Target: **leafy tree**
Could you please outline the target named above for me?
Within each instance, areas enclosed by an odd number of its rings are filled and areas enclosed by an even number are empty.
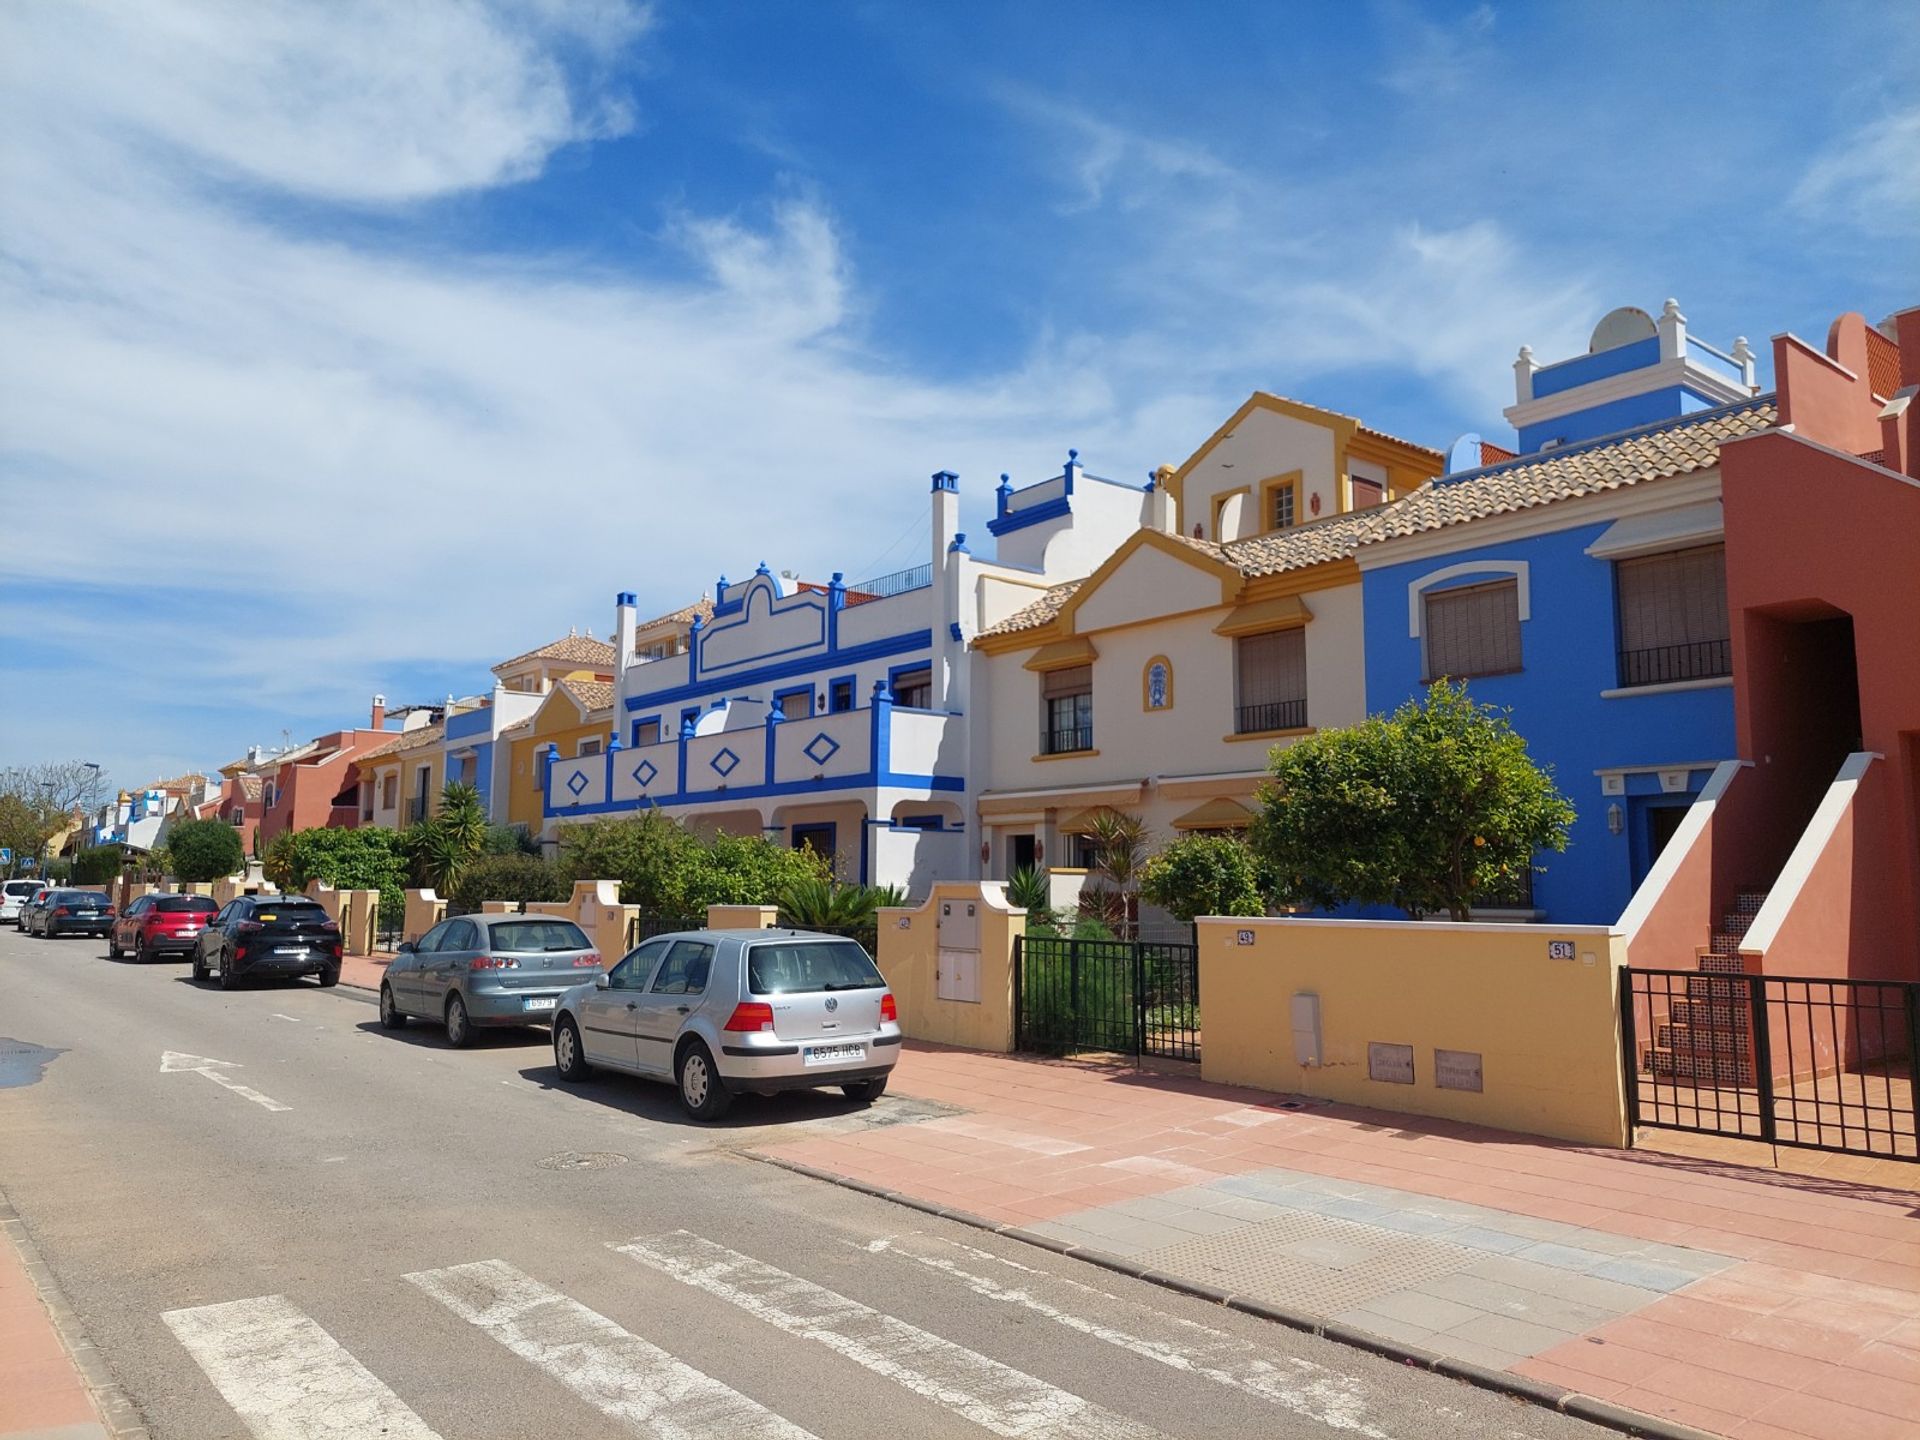
[[[707,906],[718,904],[777,904],[784,893],[803,880],[828,878],[831,872],[829,859],[808,848],[795,849],[760,835],[745,836],[717,833],[691,851],[685,901],[692,908],[685,913],[703,913]]]
[[[548,902],[568,899],[570,885],[561,879],[554,865],[538,857],[515,853],[485,855],[474,861],[464,870],[449,899],[449,914],[475,913],[487,901]]]
[[[72,883],[83,886],[106,885],[120,875],[124,860],[124,847],[116,843],[83,848],[74,857],[70,871]]]
[[[11,874],[21,869],[25,861],[39,861],[52,837],[68,824],[67,815],[48,804],[42,795],[0,788],[0,846],[12,851],[12,858],[5,870]]]
[[[244,868],[246,859],[239,835],[229,823],[215,819],[193,819],[176,824],[169,832],[167,848],[172,862],[172,872],[178,879],[188,882],[207,882],[230,876]]]
[[[1265,913],[1257,876],[1257,861],[1250,847],[1240,839],[1222,835],[1190,834],[1175,840],[1147,862],[1142,874],[1141,897],[1188,924],[1201,915],[1256,916]]]
[[[698,841],[678,823],[651,809],[633,817],[603,819],[566,827],[561,833],[557,871],[564,881],[609,879],[621,882],[621,901],[657,915],[688,915],[687,874]]]
[[[1465,921],[1475,903],[1512,891],[1540,850],[1564,850],[1575,811],[1511,726],[1505,711],[1475,704],[1464,687],[1441,680],[1388,716],[1372,716],[1357,726],[1322,731],[1274,754],[1272,783],[1264,791],[1253,843],[1270,865],[1284,899],[1324,907],[1348,903],[1395,905],[1415,917],[1440,911]]]
[[[339,889],[377,889],[381,895],[382,927],[388,929],[387,916],[401,913],[409,865],[402,837],[389,830],[374,827],[354,829],[320,827],[280,834],[269,843],[263,869],[268,879],[285,891],[302,891],[316,879]]]

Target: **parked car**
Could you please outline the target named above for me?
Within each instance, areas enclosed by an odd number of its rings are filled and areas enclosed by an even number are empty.
[[[42,881],[28,879],[24,880],[9,880],[0,885],[0,923],[12,921],[21,929],[20,912],[36,892],[44,887]]]
[[[574,1083],[600,1067],[675,1082],[684,1109],[696,1119],[715,1120],[727,1111],[734,1095],[838,1085],[853,1100],[869,1104],[884,1092],[902,1040],[895,998],[871,958],[855,940],[803,931],[736,930],[687,932],[658,937],[639,946],[593,983],[566,992],[556,1012],[552,1031],[556,1066],[564,1080]]]
[[[27,932],[49,938],[78,934],[106,935],[110,932],[115,918],[115,911],[109,896],[97,891],[73,889],[54,889],[36,894],[27,913]]]
[[[467,915],[445,919],[415,942],[404,942],[384,976],[380,992],[380,1017],[386,1028],[403,1028],[410,1016],[444,1024],[449,1043],[459,1048],[471,1043],[473,1027],[543,1024],[550,1020],[562,995],[579,984],[582,970],[600,971],[602,958],[579,926],[563,919],[518,915]]]
[[[38,906],[44,904],[46,899],[52,892],[53,888],[42,883],[36,882],[33,889],[21,905],[16,917],[16,927],[22,932],[28,932],[33,910]]]
[[[210,897],[161,893],[140,896],[129,905],[113,926],[109,939],[109,957],[117,960],[129,953],[142,964],[164,954],[185,956],[195,949],[198,938],[218,910]]]
[[[324,988],[338,984],[343,942],[338,926],[317,902],[301,896],[245,896],[228,903],[197,938],[192,953],[192,978],[201,982],[216,974],[222,989],[231,989],[243,979],[258,977],[290,979],[313,974]]]

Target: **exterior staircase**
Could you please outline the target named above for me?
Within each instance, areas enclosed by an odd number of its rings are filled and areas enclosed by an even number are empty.
[[[1664,1079],[1743,1087],[1755,1085],[1755,1057],[1752,1033],[1752,1010],[1739,946],[1768,896],[1764,890],[1742,890],[1705,947],[1696,950],[1696,975],[1686,979],[1687,995],[1671,997],[1666,1016],[1653,1016],[1653,1043],[1642,1050],[1642,1071]]]

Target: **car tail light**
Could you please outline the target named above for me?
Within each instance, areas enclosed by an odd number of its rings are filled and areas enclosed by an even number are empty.
[[[66,916],[72,913],[69,907],[65,906],[58,906],[51,912],[55,916]]]
[[[590,952],[574,958],[572,962],[573,968],[598,968],[602,966],[601,956],[597,953]]]
[[[880,1018],[883,1023],[892,1022],[897,1023],[898,1017],[896,998],[890,991],[883,994],[880,1004]]]
[[[775,1027],[771,1004],[755,1002],[741,1002],[735,1009],[723,1027],[726,1032],[741,1033],[772,1032]]]
[[[338,933],[339,929],[338,923],[331,919],[327,919],[320,924],[319,928],[323,933],[330,932]]]
[[[519,969],[519,960],[512,956],[479,955],[472,958],[469,963],[470,972],[491,969]]]
[[[264,929],[263,925],[259,922],[249,920],[238,922],[233,929],[237,935],[249,935],[258,933]]]

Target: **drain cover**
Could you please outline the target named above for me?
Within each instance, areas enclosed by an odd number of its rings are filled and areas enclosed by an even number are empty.
[[[567,1151],[547,1157],[537,1162],[539,1168],[562,1171],[597,1170],[614,1168],[628,1163],[628,1156],[614,1152],[581,1152]]]

